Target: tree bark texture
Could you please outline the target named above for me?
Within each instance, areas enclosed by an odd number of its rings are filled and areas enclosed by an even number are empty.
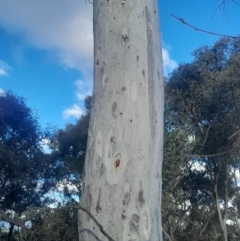
[[[164,89],[160,35],[157,4],[155,0],[95,0],[93,4],[94,28],[94,79],[93,102],[91,113],[87,154],[85,166],[85,177],[81,204],[92,213],[105,230],[114,240],[130,241],[162,240],[161,207],[161,193],[162,179],[161,174],[163,149],[163,117]],[[93,240],[108,240],[102,234],[91,219],[86,214],[79,212],[79,221],[80,240],[88,241]]]

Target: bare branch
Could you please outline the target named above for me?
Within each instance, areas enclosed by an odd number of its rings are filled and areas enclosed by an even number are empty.
[[[93,4],[93,1],[89,0],[88,1],[90,4]],[[87,3],[87,1],[88,0],[85,0],[85,3]]]
[[[180,177],[180,175],[176,177],[174,181],[170,182],[173,183],[172,185],[170,184],[169,190],[167,194],[167,195],[163,198],[168,199],[178,186],[179,184],[182,180],[187,174],[186,170]]]
[[[228,140],[232,139],[232,138],[240,133],[240,130],[239,130],[227,138],[230,139]]]
[[[6,214],[5,213],[3,210],[0,210],[0,219],[3,221],[5,221],[11,224],[13,224],[20,227],[25,230],[29,230],[29,228],[25,226],[25,224],[24,220],[15,220],[11,218]]]
[[[222,8],[224,13],[225,11],[225,1],[227,0],[222,0],[219,6],[216,8],[209,21],[210,22],[213,17],[216,13],[216,12]]]
[[[30,231],[30,230],[25,224],[26,222],[31,220],[36,217],[46,212],[51,211],[58,211],[68,209],[79,209],[83,211],[89,215],[89,216],[94,222],[98,227],[104,236],[110,241],[114,241],[103,228],[103,227],[96,219],[88,210],[81,206],[74,205],[70,205],[60,208],[44,208],[39,210],[33,214],[23,219],[14,220],[7,215],[5,213],[3,210],[0,210],[0,219],[7,222],[15,225],[25,230]]]
[[[234,0],[232,0],[232,2],[238,5],[240,5],[240,3]]]
[[[198,31],[213,35],[224,37],[233,38],[235,39],[240,38],[240,36],[234,36],[222,34],[217,33],[209,31],[204,30],[196,27],[188,23],[182,18],[180,18],[176,16],[173,14],[170,15],[172,16],[178,20],[182,23],[188,26],[196,31]]]
[[[186,154],[183,156],[192,157],[217,157],[228,153],[232,152],[236,150],[234,147],[233,149],[231,149],[227,151],[222,152],[214,154],[209,154],[201,155],[195,154],[189,155],[191,154]]]

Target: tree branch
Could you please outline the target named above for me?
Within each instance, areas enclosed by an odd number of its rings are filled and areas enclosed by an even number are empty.
[[[171,14],[171,16],[172,16],[178,20],[183,24],[184,24],[193,29],[196,31],[198,31],[213,35],[224,37],[232,38],[237,39],[235,38],[240,38],[240,36],[236,36],[221,34],[209,31],[204,30],[196,27],[188,23],[182,18],[175,16],[177,15]]]
[[[3,221],[5,221],[9,223],[20,227],[25,230],[28,230],[29,232],[29,228],[25,226],[25,224],[24,220],[15,220],[11,218],[6,214],[5,213],[3,210],[0,210],[0,219]]]
[[[26,222],[31,220],[36,217],[46,212],[51,211],[58,211],[68,209],[79,209],[83,211],[89,215],[89,216],[94,222],[98,227],[103,235],[110,241],[114,241],[103,228],[103,227],[96,219],[88,210],[81,206],[74,205],[71,205],[67,206],[59,208],[44,208],[39,210],[35,213],[23,219],[14,220],[7,215],[5,213],[3,210],[0,210],[0,219],[7,222],[15,225],[20,227],[25,230],[30,231],[30,230],[25,224]]]
[[[232,2],[238,5],[240,5],[240,3],[234,0],[232,0]]]
[[[230,139],[228,140],[232,139],[232,138],[240,133],[240,130],[239,130],[227,138]]]
[[[225,221],[224,223],[224,218],[223,218],[220,206],[218,194],[218,182],[220,173],[222,166],[221,162],[219,160],[219,168],[218,166],[217,172],[214,179],[214,187],[213,189],[215,201],[217,211],[220,224],[223,234],[224,238],[224,241],[227,241],[227,229]]]
[[[215,157],[220,156],[226,154],[230,152],[232,152],[236,150],[235,148],[231,149],[230,150],[219,153],[214,154],[210,154],[202,155],[195,154],[189,155],[191,154],[186,154],[183,156],[192,157]]]
[[[162,228],[163,233],[168,241],[173,241],[173,239],[171,237],[165,229],[164,224]]]
[[[89,0],[87,1],[91,4],[93,4],[93,1]],[[85,4],[86,3],[88,2],[85,0]]]

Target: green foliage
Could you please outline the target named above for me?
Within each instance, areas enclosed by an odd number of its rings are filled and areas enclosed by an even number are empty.
[[[223,38],[210,47],[204,46],[193,52],[194,62],[187,64],[181,64],[170,76],[166,81],[165,110],[165,138],[163,172],[163,225],[165,237],[170,240],[223,240],[223,231],[219,221],[228,213],[228,218],[232,220],[232,224],[227,226],[228,230],[232,230],[236,224],[236,213],[238,209],[236,204],[226,210],[224,205],[235,199],[239,191],[233,170],[239,169],[239,156],[238,152],[240,140],[240,40]],[[217,206],[221,203],[221,214],[217,213]],[[231,240],[239,240],[239,235]],[[217,188],[215,192],[213,187]]]
[[[68,241],[78,241],[78,229],[77,210],[60,210],[53,212],[53,211],[45,213],[44,215],[40,216],[39,216],[33,220],[33,227],[32,231],[34,232],[34,236],[32,240],[33,241],[63,241],[61,240]]]
[[[64,190],[65,197],[67,197],[71,199],[72,195],[78,195],[80,198],[81,186],[81,182],[83,175],[83,170],[84,166],[87,143],[88,131],[90,115],[91,101],[91,97],[88,96],[85,100],[85,105],[87,113],[80,118],[75,124],[69,124],[63,129],[57,130],[54,134],[50,146],[52,150],[51,159],[58,163],[58,171],[56,176],[59,182],[65,183]],[[76,187],[74,189],[70,190],[68,185]]]
[[[52,188],[52,178],[50,178],[50,163],[48,158],[43,152],[41,145],[42,140],[48,132],[48,131],[43,132],[38,123],[36,115],[33,112],[26,104],[23,98],[10,92],[5,93],[0,95],[0,210],[6,214],[13,218],[18,218],[25,212],[32,207],[40,207],[50,202],[50,198],[44,195]],[[15,232],[14,225],[9,225],[8,240],[14,240],[13,236]],[[2,236],[7,235],[4,232]]]
[[[24,99],[9,92],[0,96],[0,176],[0,193],[1,197],[0,202],[0,208],[3,210],[14,210],[15,213],[20,214],[29,206],[33,205],[38,206],[42,205],[42,200],[40,198],[44,191],[44,187],[40,188],[39,185],[39,180],[44,179],[44,174],[47,169],[46,164],[40,143],[42,137],[42,133],[36,118],[31,110],[26,105]]]

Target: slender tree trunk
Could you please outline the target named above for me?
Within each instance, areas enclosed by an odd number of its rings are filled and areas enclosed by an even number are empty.
[[[224,239],[227,240],[228,233],[227,228],[227,222],[226,224],[228,217],[228,204],[229,200],[228,195],[229,197],[228,192],[228,187],[229,171],[229,164],[227,161],[226,165],[225,174],[225,190],[224,207],[224,212],[225,210],[223,219],[224,229],[225,229],[224,232]]]
[[[93,0],[94,30],[94,81],[93,102],[89,132],[88,147],[85,168],[85,177],[82,203],[95,217],[102,225],[105,231],[115,240],[129,241],[134,240],[151,240],[155,241],[162,240],[161,213],[161,190],[162,182],[161,178],[163,135],[163,106],[164,96],[163,91],[164,85],[163,80],[160,35],[156,0]],[[79,212],[80,240],[106,240],[91,219],[86,214]]]
[[[14,228],[15,225],[11,224],[10,224],[8,236],[8,241],[10,241],[11,240]]]
[[[220,224],[221,228],[223,233],[224,241],[227,241],[227,231],[226,222],[225,222],[223,217],[221,211],[219,200],[218,193],[218,181],[221,169],[222,169],[221,161],[219,159],[219,164],[217,172],[215,177],[214,184],[214,194],[216,206],[217,211]]]

